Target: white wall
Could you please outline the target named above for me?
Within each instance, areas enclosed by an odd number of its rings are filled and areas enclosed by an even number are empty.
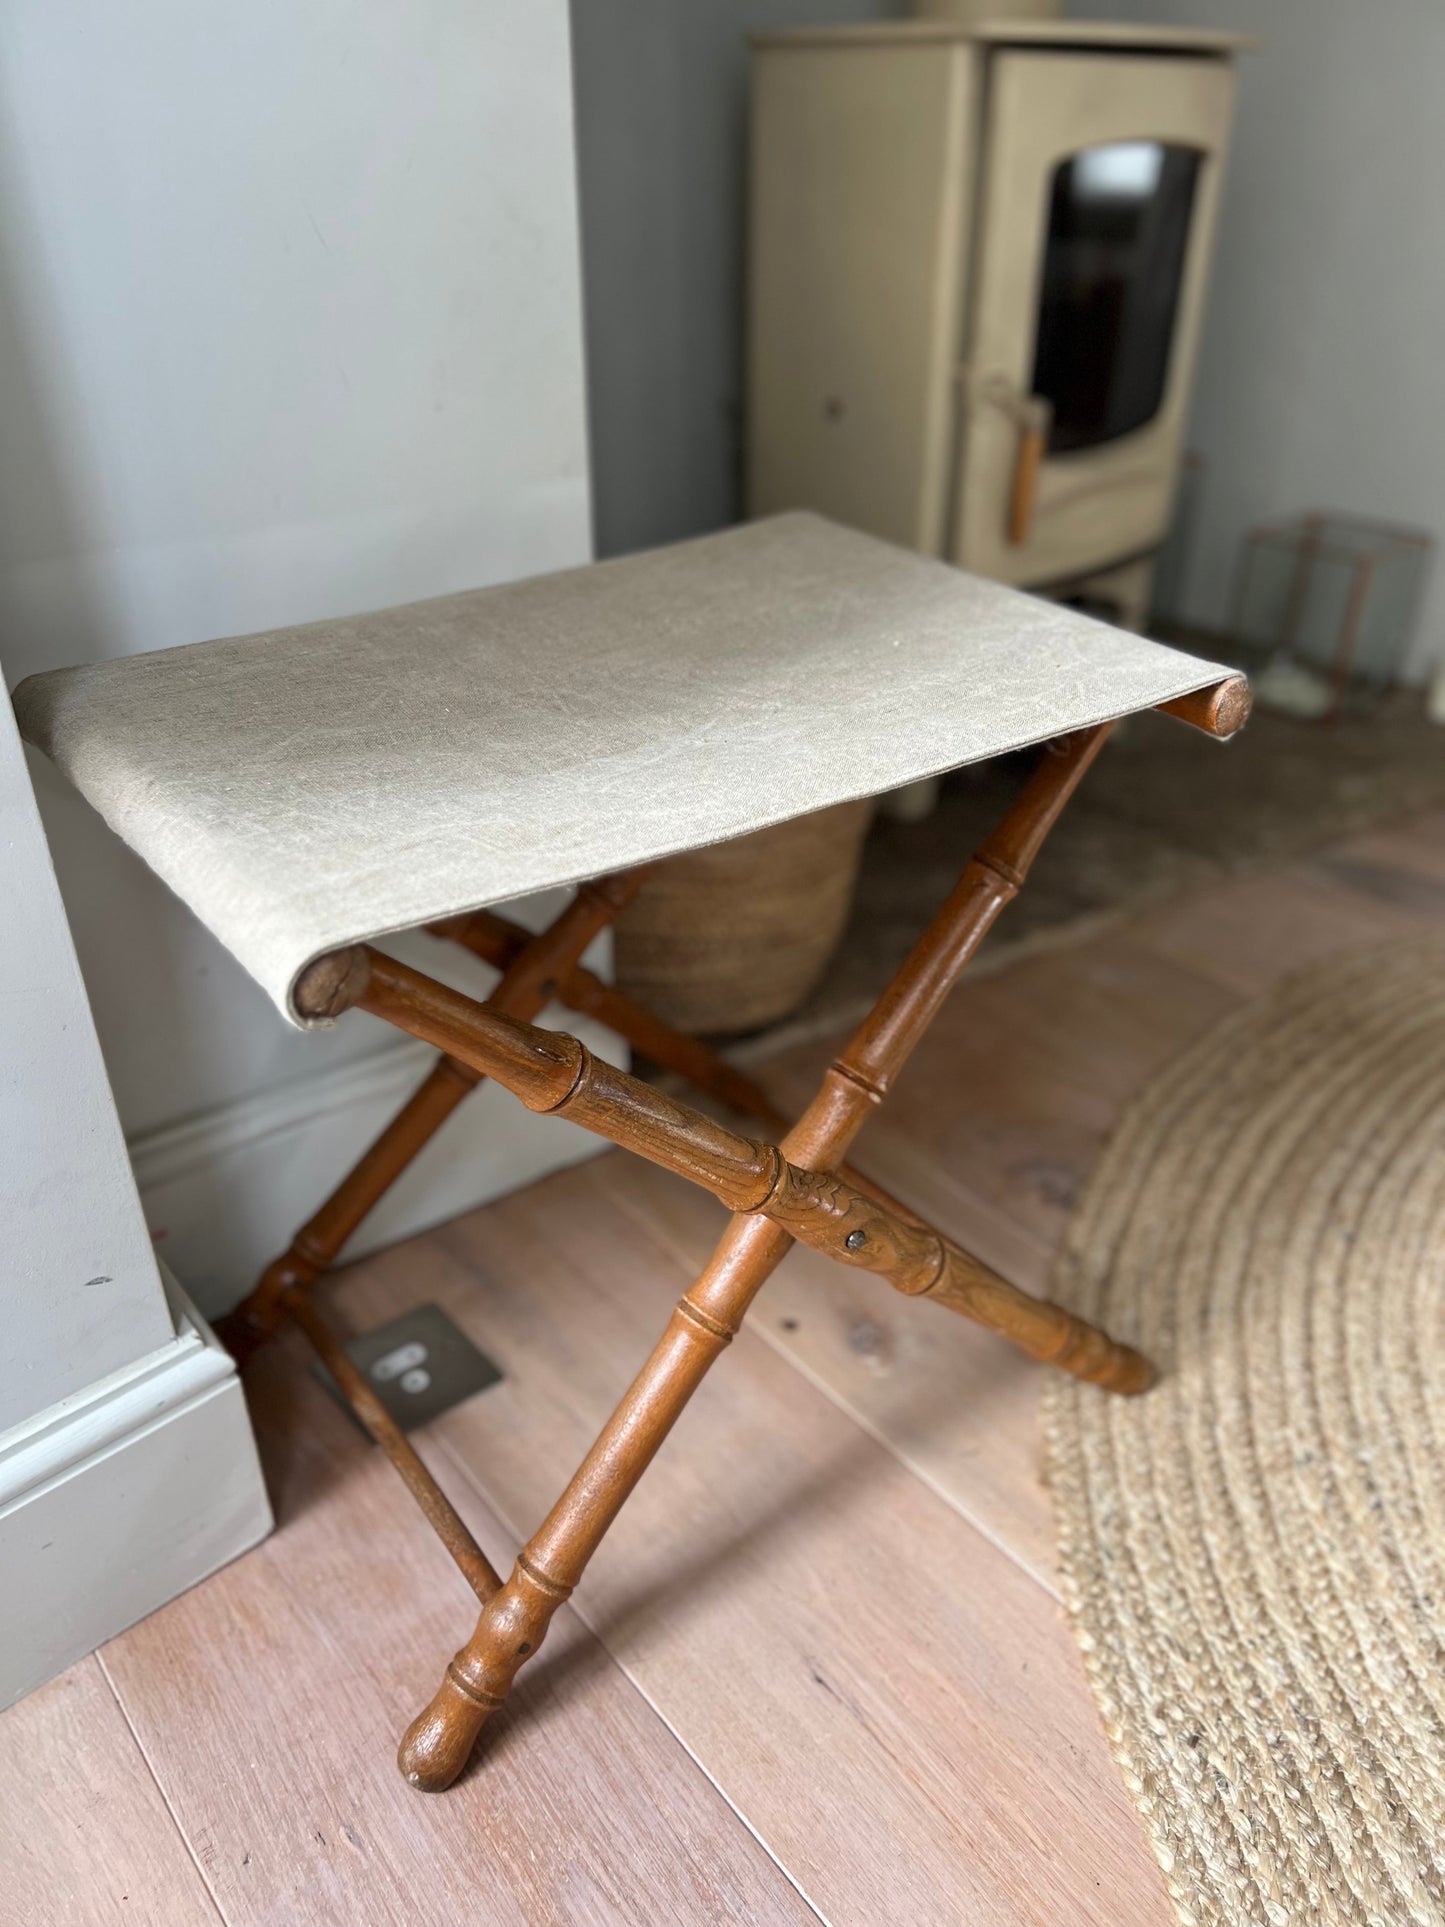
[[[0,628],[8,674],[391,603],[576,562],[588,553],[588,502],[568,28],[565,0],[322,0],[197,7],[192,0],[11,0],[0,12]],[[289,1032],[250,981],[37,758],[31,760],[121,1116],[129,1133],[144,1133],[376,1049],[387,1033],[358,1016],[320,1039]]]
[[[0,1434],[172,1338],[173,1330],[126,1156],[13,717],[0,709],[0,900],[8,906],[0,949],[0,1222],[5,1228],[5,1316],[0,1338]]]
[[[1420,525],[1445,541],[1445,248],[1441,241],[1441,184],[1445,179],[1445,6],[1434,0],[1105,0],[1077,0],[1067,10],[1077,16],[1240,28],[1260,35],[1261,48],[1243,58],[1236,142],[1222,211],[1216,273],[1203,340],[1190,442],[1208,457],[1200,538],[1186,590],[1188,614],[1208,627],[1227,624],[1240,535],[1256,520],[1323,506]],[[1412,661],[1417,679],[1445,655],[1445,568],[1436,568],[1419,620]]]
[[[0,1708],[258,1541],[272,1522],[235,1367],[178,1295],[169,1303],[142,1215],[13,718],[0,707],[0,901],[6,911],[0,948],[0,1223],[4,1230],[4,1314],[0,1346]]]
[[[589,544],[569,52],[565,0],[319,0],[197,7],[192,0],[9,0],[0,13],[0,640],[10,679],[47,667],[375,606],[579,561]],[[0,1200],[7,1263],[0,1391],[0,1703],[23,1691],[255,1541],[270,1520],[234,1366],[181,1301],[168,1309],[124,1153],[9,716],[0,717]],[[290,1129],[357,1057],[394,1035],[358,1018],[319,1038],[290,1032],[241,972],[38,759],[33,761],[61,883],[124,1122],[167,1148],[167,1212],[205,1201],[178,1166],[194,1112],[206,1178],[240,1211],[227,1172],[261,1169],[265,1193],[245,1222],[273,1240],[302,1205],[268,1178],[251,1129],[260,1111],[278,1120],[287,1177],[314,1178]],[[212,1205],[182,1254],[221,1300],[239,1291],[233,1221]]]

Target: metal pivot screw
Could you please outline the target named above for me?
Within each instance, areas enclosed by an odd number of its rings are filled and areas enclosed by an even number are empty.
[[[867,1233],[861,1229],[856,1229],[848,1234],[845,1240],[845,1248],[851,1251],[856,1251],[862,1248],[867,1240]]]

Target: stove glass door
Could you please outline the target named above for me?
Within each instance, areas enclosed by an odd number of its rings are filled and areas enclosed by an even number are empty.
[[[1095,447],[1142,427],[1158,413],[1163,400],[1187,254],[1201,155],[1198,149],[1149,139],[1092,145],[1057,163],[1051,182],[1031,390],[1052,404],[1051,454]]]
[[[1231,64],[1216,57],[1008,46],[989,54],[975,234],[966,298],[959,427],[954,449],[948,557],[982,574],[1033,586],[1065,583],[1146,554],[1164,539],[1179,462],[1234,86]]]

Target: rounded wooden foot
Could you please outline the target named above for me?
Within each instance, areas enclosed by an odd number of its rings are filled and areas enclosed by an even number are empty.
[[[397,1754],[400,1770],[410,1784],[424,1791],[440,1791],[451,1785],[465,1767],[486,1718],[501,1706],[520,1668],[542,1645],[552,1616],[572,1588],[548,1576],[522,1552],[507,1583],[485,1604],[470,1642],[453,1657],[437,1695],[404,1735]]]
[[[1071,1374],[1114,1394],[1133,1396],[1146,1391],[1156,1382],[1157,1374],[1152,1363],[1134,1348],[1109,1338],[1106,1333],[1079,1320],[1072,1319],[1067,1344],[1048,1359]]]
[[[1148,1359],[1131,1347],[1115,1342],[1114,1347],[1115,1359],[1107,1376],[1098,1380],[1104,1389],[1127,1396],[1137,1395],[1148,1390],[1156,1383],[1158,1375],[1156,1368]]]
[[[309,1286],[320,1274],[321,1267],[302,1256],[294,1247],[270,1265],[251,1294],[216,1325],[217,1335],[239,1365],[244,1366],[250,1356],[277,1333],[285,1319],[283,1296],[290,1289]]]
[[[485,1720],[501,1704],[500,1700],[485,1701],[459,1683],[450,1666],[439,1690],[427,1708],[410,1724],[398,1748],[398,1765],[407,1782],[421,1791],[438,1792],[450,1786],[464,1769],[472,1753]]]
[[[283,1320],[279,1307],[258,1304],[253,1300],[247,1300],[233,1311],[217,1321],[214,1328],[220,1342],[230,1354],[238,1367],[244,1367],[255,1352],[261,1348],[274,1336]]]

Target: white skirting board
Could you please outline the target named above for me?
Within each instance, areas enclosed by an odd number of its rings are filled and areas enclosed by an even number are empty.
[[[406,1041],[386,1046],[368,1058],[310,1076],[132,1140],[130,1151],[137,1185],[157,1250],[180,1276],[206,1316],[217,1317],[234,1306],[425,1076],[437,1055],[424,1045]],[[605,1148],[599,1139],[564,1121],[530,1113],[508,1092],[485,1083],[467,1097],[361,1228],[344,1255],[354,1257],[451,1218]],[[621,1043],[610,1031],[555,1008],[538,1021],[581,1037],[596,1053],[625,1064]]]
[[[262,1540],[273,1524],[234,1363],[167,1276],[177,1328],[173,1341],[0,1437],[0,1571],[11,1577],[0,1589],[0,1707],[6,1706]]]

